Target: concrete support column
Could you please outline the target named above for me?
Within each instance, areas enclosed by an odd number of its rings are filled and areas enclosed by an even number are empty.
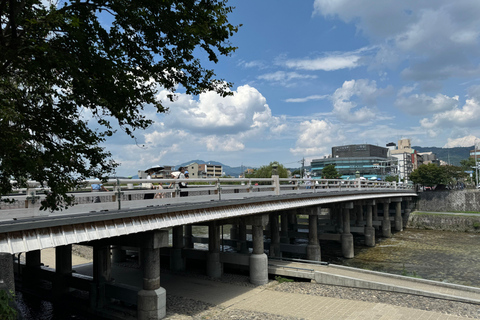
[[[112,263],[118,263],[126,261],[126,250],[122,249],[121,246],[116,246],[112,247]]]
[[[209,251],[207,255],[207,276],[215,278],[220,278],[223,273],[223,266],[220,260],[220,228],[215,221],[211,221],[209,225]]]
[[[111,267],[110,250],[110,246],[106,245],[93,245],[93,287],[90,293],[90,301],[91,307],[96,308],[103,308],[105,301],[105,283],[111,281]]]
[[[387,238],[391,237],[392,233],[391,232],[391,224],[389,214],[389,202],[384,202],[383,205],[383,211],[382,230],[382,236]]]
[[[184,243],[183,226],[177,226],[172,228],[172,253],[170,259],[170,266],[171,270],[176,271],[184,271],[186,266],[185,260],[182,256],[182,252],[184,247]]]
[[[192,225],[185,225],[184,228],[185,233],[184,238],[184,247],[189,249],[193,249],[194,247],[193,236],[193,232]]]
[[[292,233],[292,234],[298,231],[297,224],[297,210],[294,209],[293,208],[288,216],[288,228]],[[289,243],[292,244],[296,243],[295,242],[295,236],[291,236],[289,239]]]
[[[354,205],[355,219],[356,217],[355,225],[358,227],[364,226],[363,215],[363,207],[361,203]]]
[[[375,245],[375,230],[373,227],[373,217],[372,219],[373,213],[373,207],[375,207],[375,200],[371,200],[366,202],[366,225],[364,230],[365,240],[365,245],[370,247],[374,247]]]
[[[280,237],[279,218],[278,213],[274,213],[276,212],[270,214],[270,220],[269,218],[270,228],[270,234],[271,238],[270,249],[269,253],[270,257],[281,257],[280,244]]]
[[[400,198],[398,202],[398,199],[395,204],[395,231],[402,231],[403,229],[403,223],[401,211],[401,205],[402,203]]]
[[[411,203],[410,199],[412,198],[405,198],[403,204],[404,210],[404,214],[402,218],[403,220],[403,228],[406,228],[408,223],[409,216],[411,212]]]
[[[283,243],[289,243],[288,228],[288,212],[284,211],[281,214],[281,225],[280,242]]]
[[[380,204],[378,203],[374,205],[373,206],[373,215],[372,219],[373,221],[377,221],[379,220],[378,217],[378,207]],[[373,227],[376,229],[378,229],[378,226]]]
[[[142,242],[143,242],[141,250],[143,277],[143,288],[138,292],[137,299],[137,318],[141,320],[160,319],[166,316],[166,292],[164,288],[160,287],[160,247],[168,244],[168,232],[158,230],[145,233]]]
[[[242,217],[238,226],[238,233],[237,252],[238,252],[242,254],[248,254],[249,252],[246,239],[247,233],[247,228],[245,222],[245,221]]]
[[[309,242],[307,246],[307,260],[317,261],[321,261],[321,249],[319,244],[318,235],[318,216],[321,211],[321,207],[317,207],[313,208],[306,209],[309,215]]]
[[[64,246],[59,246],[55,248],[55,274],[52,288],[53,292],[54,300],[61,301],[63,297],[63,295],[70,290],[66,284],[67,282],[65,278],[71,276],[72,272],[72,245],[66,245]]]
[[[25,262],[25,266],[24,271],[22,275],[22,285],[26,288],[33,288],[37,286],[39,282],[39,278],[38,273],[40,270],[42,265],[41,260],[41,251],[39,250],[32,251],[26,252]]]
[[[344,224],[343,231],[341,240],[342,244],[342,252],[344,257],[347,258],[353,258],[354,256],[354,247],[353,236],[350,231],[350,210],[353,209],[353,204],[354,203],[350,202],[343,205],[343,226]]]
[[[5,285],[8,290],[14,293],[15,293],[14,268],[13,259],[13,258],[12,254],[4,252],[0,253],[0,279],[3,280]]]
[[[263,228],[268,222],[268,215],[261,215],[252,217],[252,224],[253,252],[250,256],[250,283],[257,285],[262,285],[268,283],[268,260],[267,256],[264,252]]]

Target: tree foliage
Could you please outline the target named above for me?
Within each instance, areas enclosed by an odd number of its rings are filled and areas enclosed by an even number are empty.
[[[339,176],[339,174],[337,170],[336,169],[334,164],[330,164],[326,166],[325,166],[321,172],[322,178],[327,179],[337,179]]]
[[[154,105],[159,113],[166,111],[161,101],[155,98],[158,88],[168,89],[171,94],[169,98],[173,100],[177,85],[181,85],[188,94],[197,94],[211,89],[223,96],[230,94],[230,83],[216,79],[213,70],[205,69],[195,55],[203,50],[208,60],[216,63],[220,55],[228,55],[236,49],[227,41],[239,28],[228,22],[227,16],[232,10],[224,0],[140,0],[136,1],[76,0],[63,1],[59,6],[45,7],[40,0],[26,0],[20,1],[0,0],[0,176],[0,195],[13,191],[10,180],[15,179],[20,187],[24,187],[27,179],[35,180],[52,188],[42,208],[59,209],[62,201],[68,206],[74,200],[66,197],[66,192],[75,187],[80,180],[91,177],[106,177],[117,166],[109,152],[99,145],[114,133],[117,125],[129,136],[134,137],[135,130],[148,128],[153,122],[141,113],[146,104]]]
[[[279,162],[270,162],[270,164],[268,165],[262,166],[259,168],[254,170],[253,174],[247,174],[246,177],[249,178],[269,178],[272,176],[272,172],[273,166],[274,164],[278,166],[277,169],[277,174],[278,174],[280,178],[288,178],[288,171],[283,165],[278,163]]]
[[[420,184],[424,186],[433,187],[439,184],[454,186],[459,180],[463,179],[466,175],[463,171],[461,167],[450,165],[442,166],[438,166],[434,164],[430,163],[431,164],[424,164],[420,166],[410,174],[410,179],[415,183]]]

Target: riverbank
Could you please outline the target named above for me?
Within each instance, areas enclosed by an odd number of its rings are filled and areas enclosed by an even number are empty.
[[[407,228],[431,230],[436,230],[458,232],[467,232],[480,233],[480,213],[444,212],[428,212],[416,211],[411,213],[408,219]]]

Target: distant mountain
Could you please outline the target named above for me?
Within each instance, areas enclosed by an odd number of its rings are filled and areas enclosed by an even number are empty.
[[[460,161],[469,158],[470,154],[470,151],[474,149],[474,146],[468,147],[441,148],[437,147],[425,147],[413,146],[412,148],[416,150],[420,153],[427,152],[432,152],[436,155],[437,159],[442,160],[452,165],[456,165],[456,166],[460,165]]]

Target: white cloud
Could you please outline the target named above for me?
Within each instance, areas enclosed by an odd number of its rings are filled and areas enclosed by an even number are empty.
[[[339,120],[350,123],[356,123],[360,124],[370,122],[376,118],[377,118],[377,112],[375,108],[371,108],[376,105],[376,98],[389,92],[390,88],[384,89],[377,88],[375,80],[370,82],[364,78],[359,80],[344,81],[342,87],[337,89],[332,96],[333,107],[333,112]],[[360,102],[366,105],[359,108],[357,103],[351,99],[357,97]]]
[[[322,100],[330,97],[328,96],[330,95],[313,95],[302,98],[294,98],[286,99],[285,102],[290,103],[298,103],[305,102],[313,100]]]
[[[302,122],[299,126],[299,135],[297,139],[295,148],[290,148],[290,152],[296,155],[313,155],[330,153],[329,151],[333,145],[344,139],[343,134],[339,127],[325,120],[318,120],[315,119]]]
[[[236,139],[236,137],[225,137],[213,136],[209,136],[202,139],[206,146],[208,151],[223,151],[227,152],[244,150],[245,146],[244,144]]]
[[[296,85],[296,83],[292,81],[296,80],[309,79],[314,79],[318,77],[314,75],[310,75],[300,74],[296,72],[292,72],[276,71],[278,72],[264,74],[257,77],[259,79],[268,81],[278,83],[284,86],[292,86]]]
[[[448,138],[448,142],[442,147],[445,148],[464,147],[470,147],[474,145],[475,145],[476,141],[479,140],[476,136],[472,135],[468,135],[460,138],[454,139]]]
[[[250,130],[259,127],[268,127],[271,123],[275,123],[276,119],[271,115],[271,111],[264,96],[256,89],[247,85],[238,87],[232,96],[222,97],[213,92],[207,92],[199,95],[198,100],[194,100],[192,96],[185,94],[178,94],[176,102],[165,102],[170,109],[169,114],[165,116],[165,127],[170,129],[179,128],[200,134],[235,134]],[[164,90],[160,92],[159,96],[162,101],[166,101],[166,97],[167,91]]]
[[[441,94],[437,94],[434,98],[424,94],[415,94],[407,97],[403,96],[399,97],[395,102],[395,106],[407,113],[413,115],[421,115],[441,112],[452,109],[458,106],[459,98],[458,96],[451,97]]]
[[[331,71],[343,69],[350,69],[355,68],[361,65],[360,61],[361,57],[357,55],[341,55],[337,56],[331,56],[312,59],[297,59],[287,60],[283,63],[286,67],[296,69],[312,71],[316,71],[320,70],[325,71]]]
[[[473,128],[477,127],[480,120],[480,105],[476,99],[467,99],[465,105],[461,108],[457,107],[451,110],[450,110],[436,114],[430,119],[425,118],[420,121],[421,126],[427,130],[431,130],[428,132],[432,135],[436,134],[435,131],[441,130],[445,130],[446,128],[459,127],[468,127]]]

